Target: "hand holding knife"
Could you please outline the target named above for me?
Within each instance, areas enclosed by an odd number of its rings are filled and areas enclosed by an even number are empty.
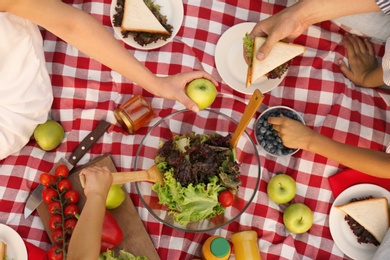
[[[59,165],[63,164],[67,166],[70,171],[77,163],[107,130],[111,124],[103,120],[101,120],[95,129],[83,139],[70,156],[68,160],[65,158],[61,158],[54,166],[49,173],[54,175],[55,170]],[[39,206],[42,201],[42,197],[41,195],[44,188],[43,184],[39,184],[37,188],[30,194],[27,200],[24,212],[24,217],[26,218]]]

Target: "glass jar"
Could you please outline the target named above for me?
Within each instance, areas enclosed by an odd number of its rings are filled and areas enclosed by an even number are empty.
[[[238,260],[261,260],[260,251],[257,242],[257,232],[252,230],[247,230],[249,231],[244,231],[238,232],[232,235],[231,237],[231,241],[232,241],[235,254],[235,259]]]
[[[225,260],[229,259],[231,252],[230,244],[229,243],[225,238],[217,236],[212,236],[207,239],[202,247],[202,252],[201,252],[203,260]]]
[[[154,112],[151,106],[147,100],[143,97],[139,95],[135,95],[130,99],[119,107],[114,111],[114,115],[119,124],[129,133],[132,134],[139,129],[150,122],[154,116]]]

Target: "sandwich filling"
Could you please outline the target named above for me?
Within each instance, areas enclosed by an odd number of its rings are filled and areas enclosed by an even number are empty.
[[[130,34],[139,45],[144,46],[159,40],[166,40],[172,36],[173,26],[168,23],[167,17],[160,12],[161,6],[155,4],[153,0],[117,0],[117,4],[115,8],[116,13],[113,17],[113,25],[116,27],[121,27],[122,37],[127,38]],[[145,11],[145,5],[149,9]],[[126,1],[130,1],[127,4]]]

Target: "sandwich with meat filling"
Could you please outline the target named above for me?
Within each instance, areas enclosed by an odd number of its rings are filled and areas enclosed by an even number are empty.
[[[336,206],[336,208],[342,211],[345,215],[345,219],[356,237],[359,243],[372,244],[376,246],[379,246],[383,239],[389,227],[389,207],[387,198],[383,197],[377,198],[367,197],[365,198],[356,198],[351,200],[350,202],[343,205]]]
[[[135,41],[142,46],[161,40],[166,40],[171,37],[173,29],[172,25],[168,24],[167,17],[160,13],[161,6],[155,4],[153,0],[117,0],[117,4],[115,8],[116,13],[113,17],[113,25],[116,27],[120,27],[122,35],[126,39],[129,35],[133,36]]]
[[[265,37],[256,37],[252,40],[247,32],[243,40],[246,51],[246,55],[248,59],[248,69],[246,83],[246,87],[248,87],[261,77],[265,76],[270,79],[280,78],[287,70],[290,64],[291,59],[301,54],[305,51],[305,47],[301,45],[288,43],[281,41],[275,44],[268,56],[263,60],[258,60],[255,54],[264,43],[266,39]]]

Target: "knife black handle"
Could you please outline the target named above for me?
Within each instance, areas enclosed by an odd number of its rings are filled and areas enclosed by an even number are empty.
[[[104,120],[101,120],[97,126],[91,133],[86,136],[76,148],[69,158],[68,162],[74,166],[75,166],[80,159],[84,156],[97,141],[107,130],[110,126],[112,124]]]

